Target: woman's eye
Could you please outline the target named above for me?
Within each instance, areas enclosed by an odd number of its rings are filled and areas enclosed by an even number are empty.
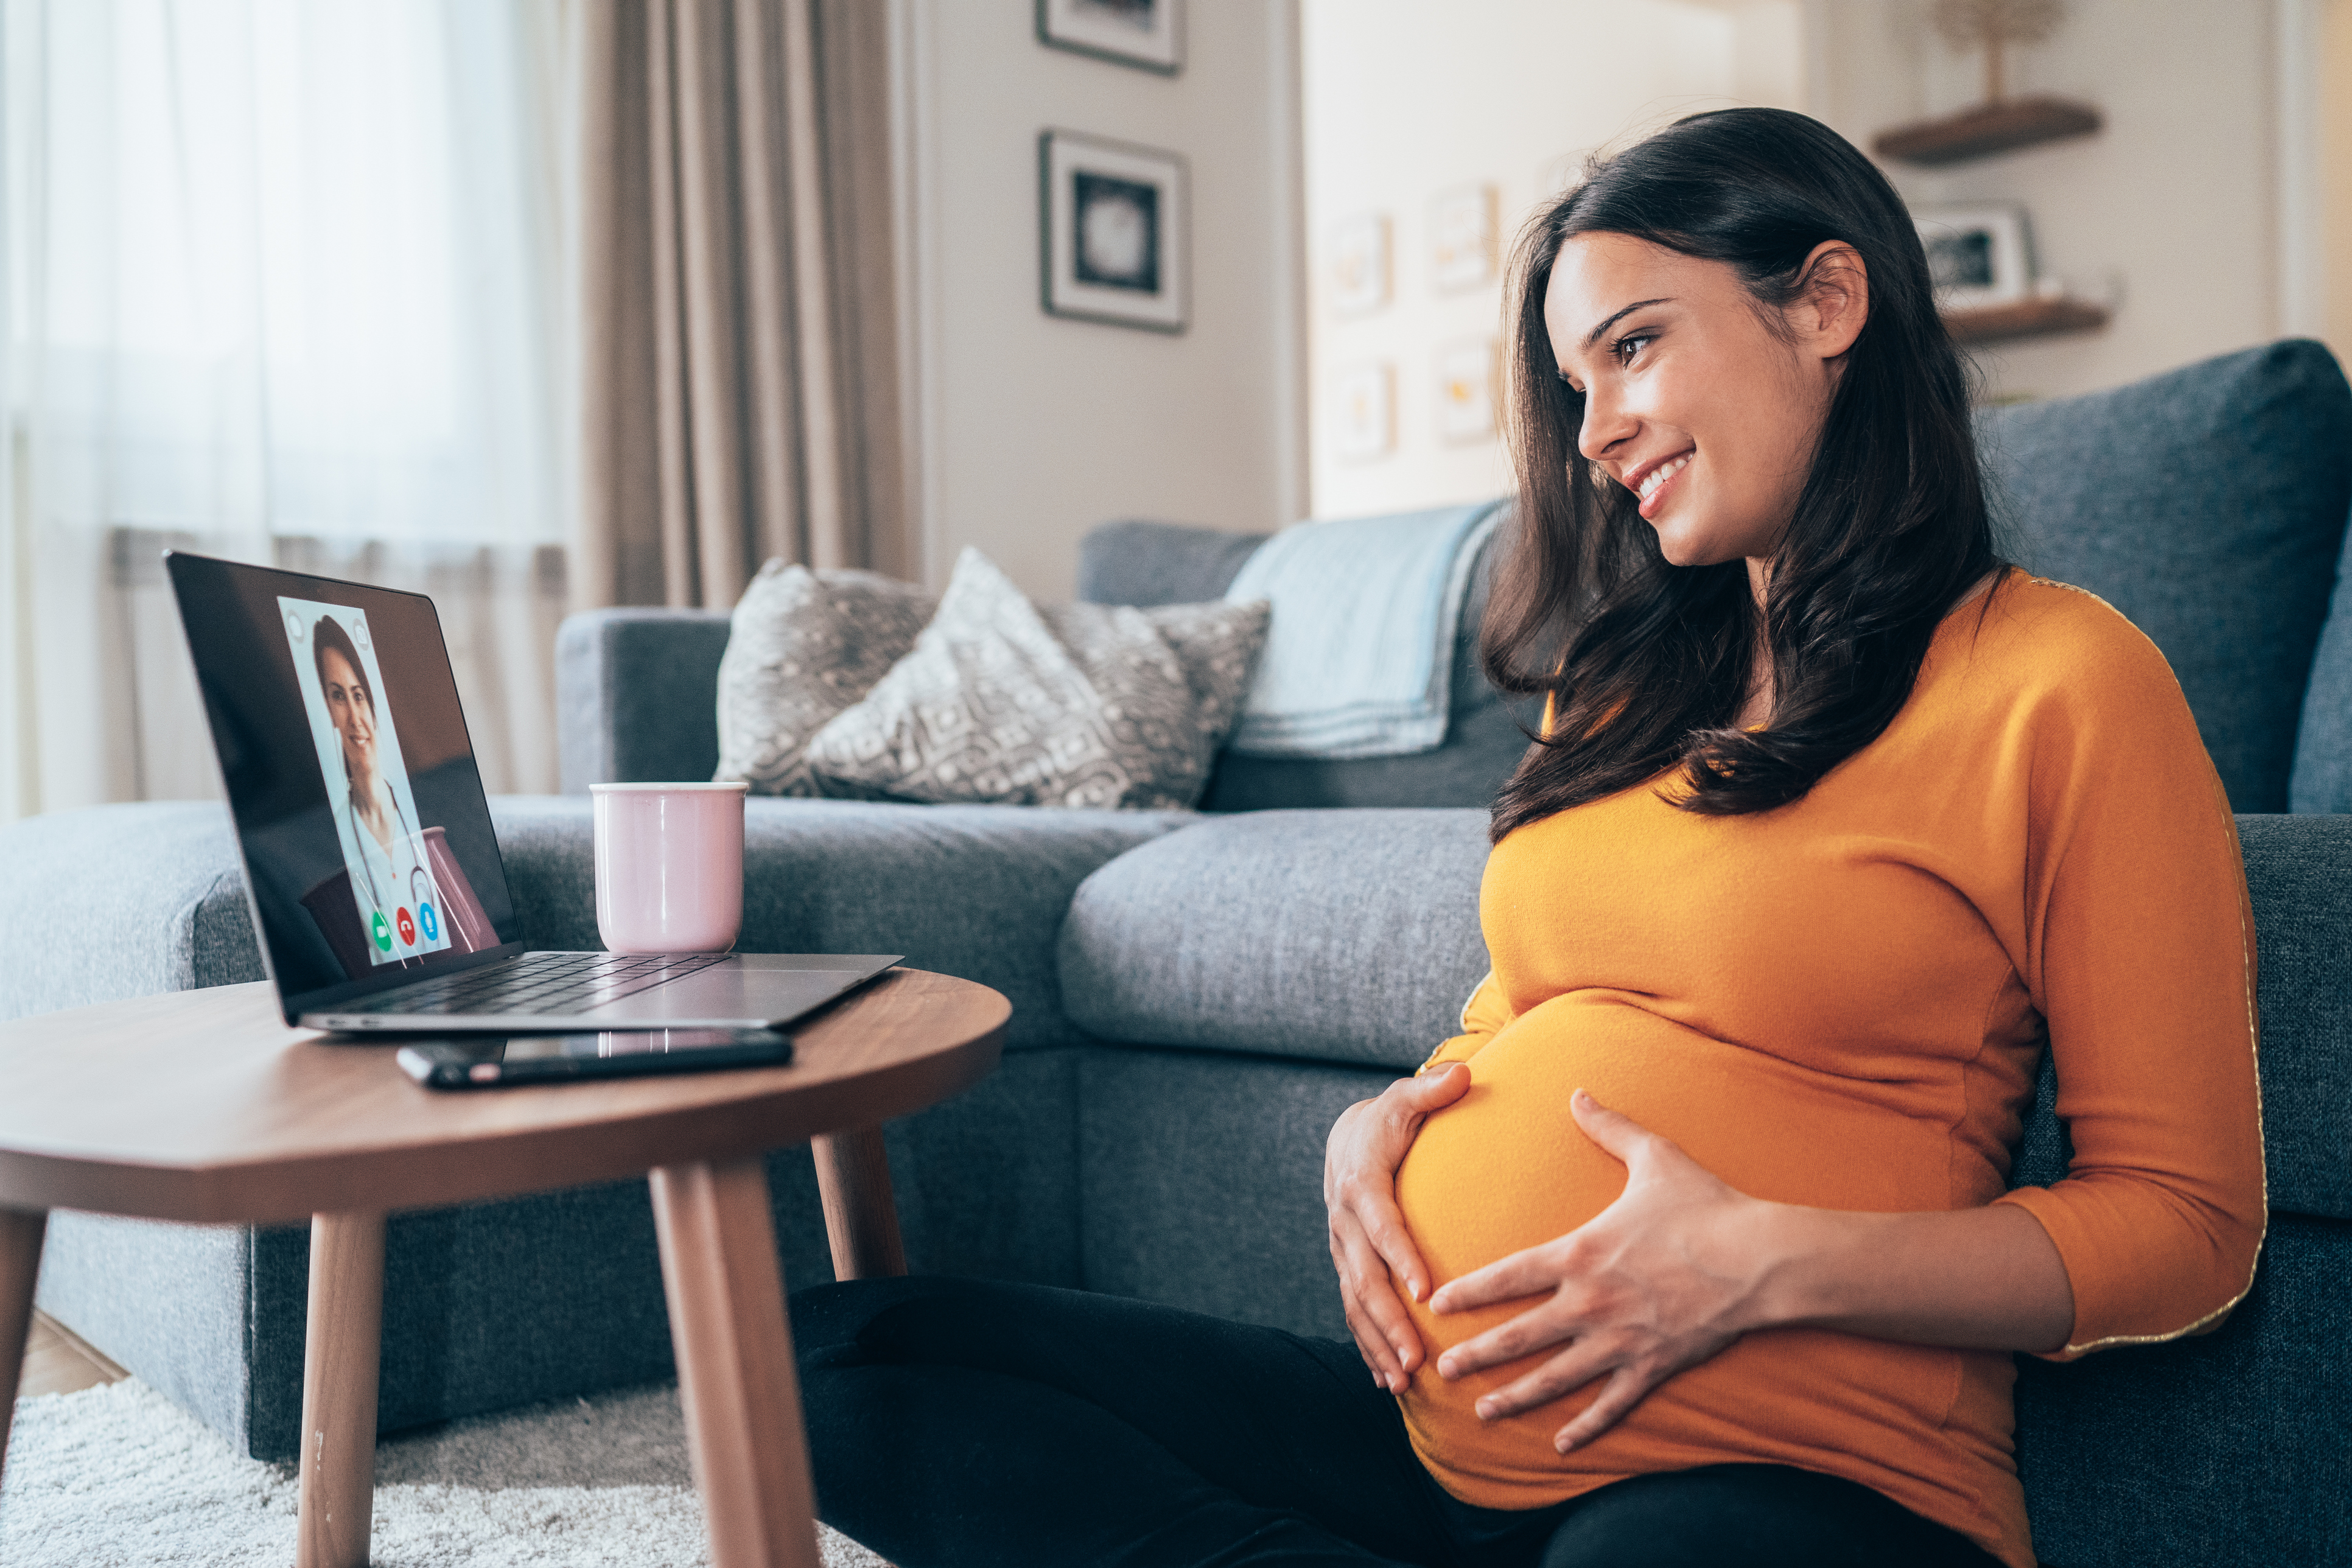
[[[1621,364],[1625,363],[1640,352],[1640,348],[1654,341],[1653,336],[1636,333],[1619,339],[1612,346],[1614,353]]]

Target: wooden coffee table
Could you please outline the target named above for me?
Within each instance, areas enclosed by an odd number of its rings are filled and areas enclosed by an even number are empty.
[[[788,1067],[452,1094],[421,1089],[393,1063],[394,1045],[321,1044],[316,1032],[287,1028],[267,983],[171,994],[0,1024],[0,1462],[29,1324],[47,1210],[61,1208],[205,1224],[312,1222],[297,1562],[305,1568],[355,1568],[369,1554],[385,1214],[648,1174],[691,1457],[717,1565],[818,1565],[809,1473],[762,1154],[812,1142],[836,1275],[845,1279],[905,1272],[879,1124],[960,1093],[996,1066],[1010,1004],[984,985],[900,969],[796,1026],[796,1060]]]

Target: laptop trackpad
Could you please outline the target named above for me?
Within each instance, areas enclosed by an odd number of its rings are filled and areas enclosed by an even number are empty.
[[[660,1025],[683,1020],[735,1020],[782,1024],[824,1005],[889,966],[887,961],[868,967],[801,968],[739,961],[724,963],[617,1000],[582,1015],[601,1027]]]

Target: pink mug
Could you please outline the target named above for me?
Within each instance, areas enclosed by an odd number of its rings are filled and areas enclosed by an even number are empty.
[[[599,932],[607,950],[618,953],[724,952],[733,948],[741,925],[745,782],[724,783],[629,783],[593,784],[596,910]]]

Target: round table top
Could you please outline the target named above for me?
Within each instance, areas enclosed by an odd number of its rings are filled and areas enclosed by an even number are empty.
[[[996,1066],[1011,1004],[985,985],[926,972],[896,969],[793,1027],[796,1058],[789,1066],[451,1092],[423,1089],[394,1062],[398,1043],[324,1043],[320,1032],[285,1026],[272,986],[257,983],[129,1000],[0,1023],[0,1207],[75,1209],[194,1222],[244,1224],[299,1221],[313,1214],[435,1206],[639,1175],[658,1165],[741,1158],[910,1113],[966,1089]]]

